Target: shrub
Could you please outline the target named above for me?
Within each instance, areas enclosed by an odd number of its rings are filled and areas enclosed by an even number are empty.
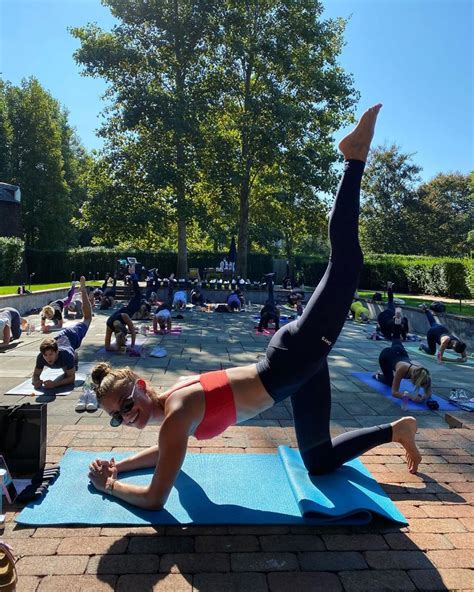
[[[23,262],[24,248],[24,241],[15,237],[0,237],[0,284],[7,285],[11,283],[13,278],[20,270]]]
[[[387,280],[394,281],[397,293],[420,293],[443,296],[453,296],[457,293],[462,293],[466,297],[470,297],[474,291],[474,275],[472,259],[463,259],[400,255],[366,255],[358,286],[365,289],[381,290],[385,287]],[[296,257],[295,261],[296,267],[303,271],[306,285],[315,285],[323,275],[328,261],[309,257]]]

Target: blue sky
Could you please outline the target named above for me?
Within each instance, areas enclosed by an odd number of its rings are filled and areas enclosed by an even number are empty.
[[[474,168],[473,131],[474,78],[472,28],[474,3],[470,0],[324,0],[325,17],[351,16],[346,32],[346,45],[340,58],[341,65],[354,76],[355,86],[361,93],[358,113],[377,101],[385,104],[378,123],[376,143],[398,143],[405,152],[416,153],[413,160],[423,167],[422,177],[427,180],[438,172],[460,171],[466,173]],[[79,43],[67,32],[67,27],[93,22],[108,30],[113,24],[113,18],[98,0],[0,0],[0,71],[2,77],[17,85],[23,77],[35,76],[70,112],[70,120],[87,149],[98,148],[102,145],[94,130],[100,125],[101,98],[106,86],[101,80],[82,77],[71,55]],[[344,135],[342,129],[335,139]]]

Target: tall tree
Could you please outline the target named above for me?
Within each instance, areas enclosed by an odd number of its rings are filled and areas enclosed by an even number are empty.
[[[214,71],[223,99],[211,116],[219,120],[213,140],[222,149],[220,159],[234,180],[239,203],[238,248],[237,267],[242,276],[247,274],[247,254],[249,246],[249,224],[252,195],[257,179],[277,162],[283,168],[291,166],[294,159],[302,159],[306,165],[302,170],[307,173],[306,184],[316,190],[327,191],[332,184],[325,179],[337,157],[331,137],[334,131],[349,121],[351,109],[357,97],[352,87],[352,80],[336,62],[342,48],[344,25],[343,19],[322,21],[323,4],[316,0],[226,0],[221,3],[222,24],[219,57]]]
[[[70,199],[70,192],[65,177],[63,153],[63,118],[59,104],[48,92],[44,90],[35,78],[24,81],[19,87],[10,87],[7,95],[8,109],[12,130],[11,155],[11,181],[22,188],[22,220],[27,246],[46,248],[58,248],[70,245],[73,240],[73,230],[69,222],[72,216],[73,208]]]
[[[417,198],[416,189],[420,180],[419,174],[422,169],[412,161],[412,155],[401,152],[399,146],[393,145],[389,147],[378,147],[371,151],[362,182],[361,235],[361,242],[364,250],[375,253],[411,253],[416,252],[416,224],[412,213],[422,209]]]
[[[0,182],[11,182],[11,147],[13,132],[8,112],[7,97],[7,92],[8,86],[0,79]]]
[[[470,250],[468,236],[474,225],[474,203],[469,184],[469,177],[460,173],[452,173],[444,174],[440,173],[431,180],[419,186],[417,192],[420,208],[414,215],[416,222],[416,229],[417,243],[420,253],[432,255],[451,255],[456,256],[468,254]]]
[[[132,144],[142,156],[141,171],[147,185],[154,190],[152,196],[172,206],[178,232],[178,274],[183,277],[187,272],[187,248],[186,231],[190,213],[189,189],[196,178],[195,155],[200,141],[199,120],[207,102],[206,67],[210,67],[211,61],[210,51],[218,24],[215,19],[217,0],[103,0],[104,4],[120,22],[108,33],[93,25],[73,29],[71,33],[81,41],[81,46],[75,55],[77,62],[85,66],[85,75],[104,77],[109,84],[107,95],[111,100],[110,117],[102,132],[105,139],[112,139],[114,154],[122,142],[125,146]]]

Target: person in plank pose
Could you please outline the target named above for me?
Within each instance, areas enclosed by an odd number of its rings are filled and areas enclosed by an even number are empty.
[[[397,398],[403,399],[404,393],[400,391],[401,379],[409,379],[415,387],[415,394],[408,394],[408,398],[415,402],[420,403],[424,401],[429,400],[432,394],[431,379],[429,371],[419,363],[411,361],[407,352],[401,342],[402,318],[396,318],[392,330],[392,345],[383,349],[379,356],[379,364],[382,371],[377,373],[374,376],[378,381],[391,387],[392,395]],[[423,388],[424,394],[419,393],[420,388]]]
[[[46,321],[49,320],[53,321],[55,327],[62,328],[63,324],[63,312],[71,303],[75,292],[76,282],[74,281],[68,291],[66,298],[62,299],[58,299],[49,303],[49,304],[43,307],[41,313],[41,331],[47,333],[49,330],[49,326]]]
[[[437,323],[432,313],[426,305],[422,306],[431,328],[427,331],[427,345],[421,344],[418,349],[430,355],[436,355],[436,346],[439,345],[439,349],[437,355],[437,361],[443,362],[443,355],[446,350],[452,350],[460,355],[459,362],[466,362],[467,358],[466,349],[466,344],[456,336],[450,332],[448,328],[441,324]]]
[[[113,313],[106,321],[105,348],[106,351],[120,351],[126,347],[127,333],[129,331],[131,338],[131,350],[134,350],[136,338],[136,330],[132,320],[133,315],[139,310],[141,305],[143,296],[138,281],[138,277],[135,273],[135,268],[134,264],[130,264],[128,269],[130,274],[133,289],[134,293],[127,305],[122,307]],[[112,335],[115,335],[116,344],[111,343]]]
[[[176,281],[173,273],[169,276],[167,297],[166,301],[158,305],[153,316],[153,329],[154,333],[161,333],[170,332],[172,328],[172,321],[171,312],[173,304],[173,297],[174,285]]]
[[[376,446],[390,442],[398,442],[405,448],[409,472],[416,472],[421,456],[415,443],[416,421],[414,417],[405,417],[391,423],[352,430],[332,439],[330,433],[331,389],[327,359],[341,331],[356,288],[363,260],[358,238],[360,185],[376,121],[381,105],[377,104],[364,113],[355,129],[340,142],[339,147],[345,158],[344,171],[329,221],[331,252],[327,269],[299,319],[284,326],[270,340],[265,358],[254,364],[188,377],[164,393],[159,393],[137,373],[128,368],[116,369],[105,363],[98,363],[91,374],[100,404],[110,416],[113,427],[122,424],[142,429],[150,423],[161,422],[157,445],[121,461],[95,459],[89,467],[89,478],[97,489],[132,505],[149,509],[163,509],[184,460],[190,435],[202,440],[220,435],[229,426],[243,422],[291,396],[299,452],[309,473],[316,475],[328,473]],[[118,478],[120,473],[147,467],[156,468],[148,486],[129,485]]]
[[[77,323],[72,327],[67,328],[57,333],[56,337],[49,337],[43,340],[40,345],[40,352],[37,357],[32,379],[33,386],[38,389],[42,388],[49,389],[60,387],[69,384],[74,384],[75,380],[75,374],[78,364],[77,352],[89,328],[92,317],[92,310],[88,296],[85,277],[83,275],[80,279],[80,287],[83,300],[83,310],[84,318],[82,322]],[[62,368],[64,373],[63,375],[54,380],[42,380],[41,375],[45,367],[54,368]]]

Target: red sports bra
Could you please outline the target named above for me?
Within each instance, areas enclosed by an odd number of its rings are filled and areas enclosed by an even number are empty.
[[[194,436],[200,440],[212,438],[224,432],[227,427],[236,423],[237,418],[234,397],[226,372],[223,370],[201,374],[199,378],[194,378],[183,382],[177,385],[169,392],[168,396],[170,396],[176,391],[180,389],[200,382],[205,395],[205,413],[203,419],[194,432]]]

